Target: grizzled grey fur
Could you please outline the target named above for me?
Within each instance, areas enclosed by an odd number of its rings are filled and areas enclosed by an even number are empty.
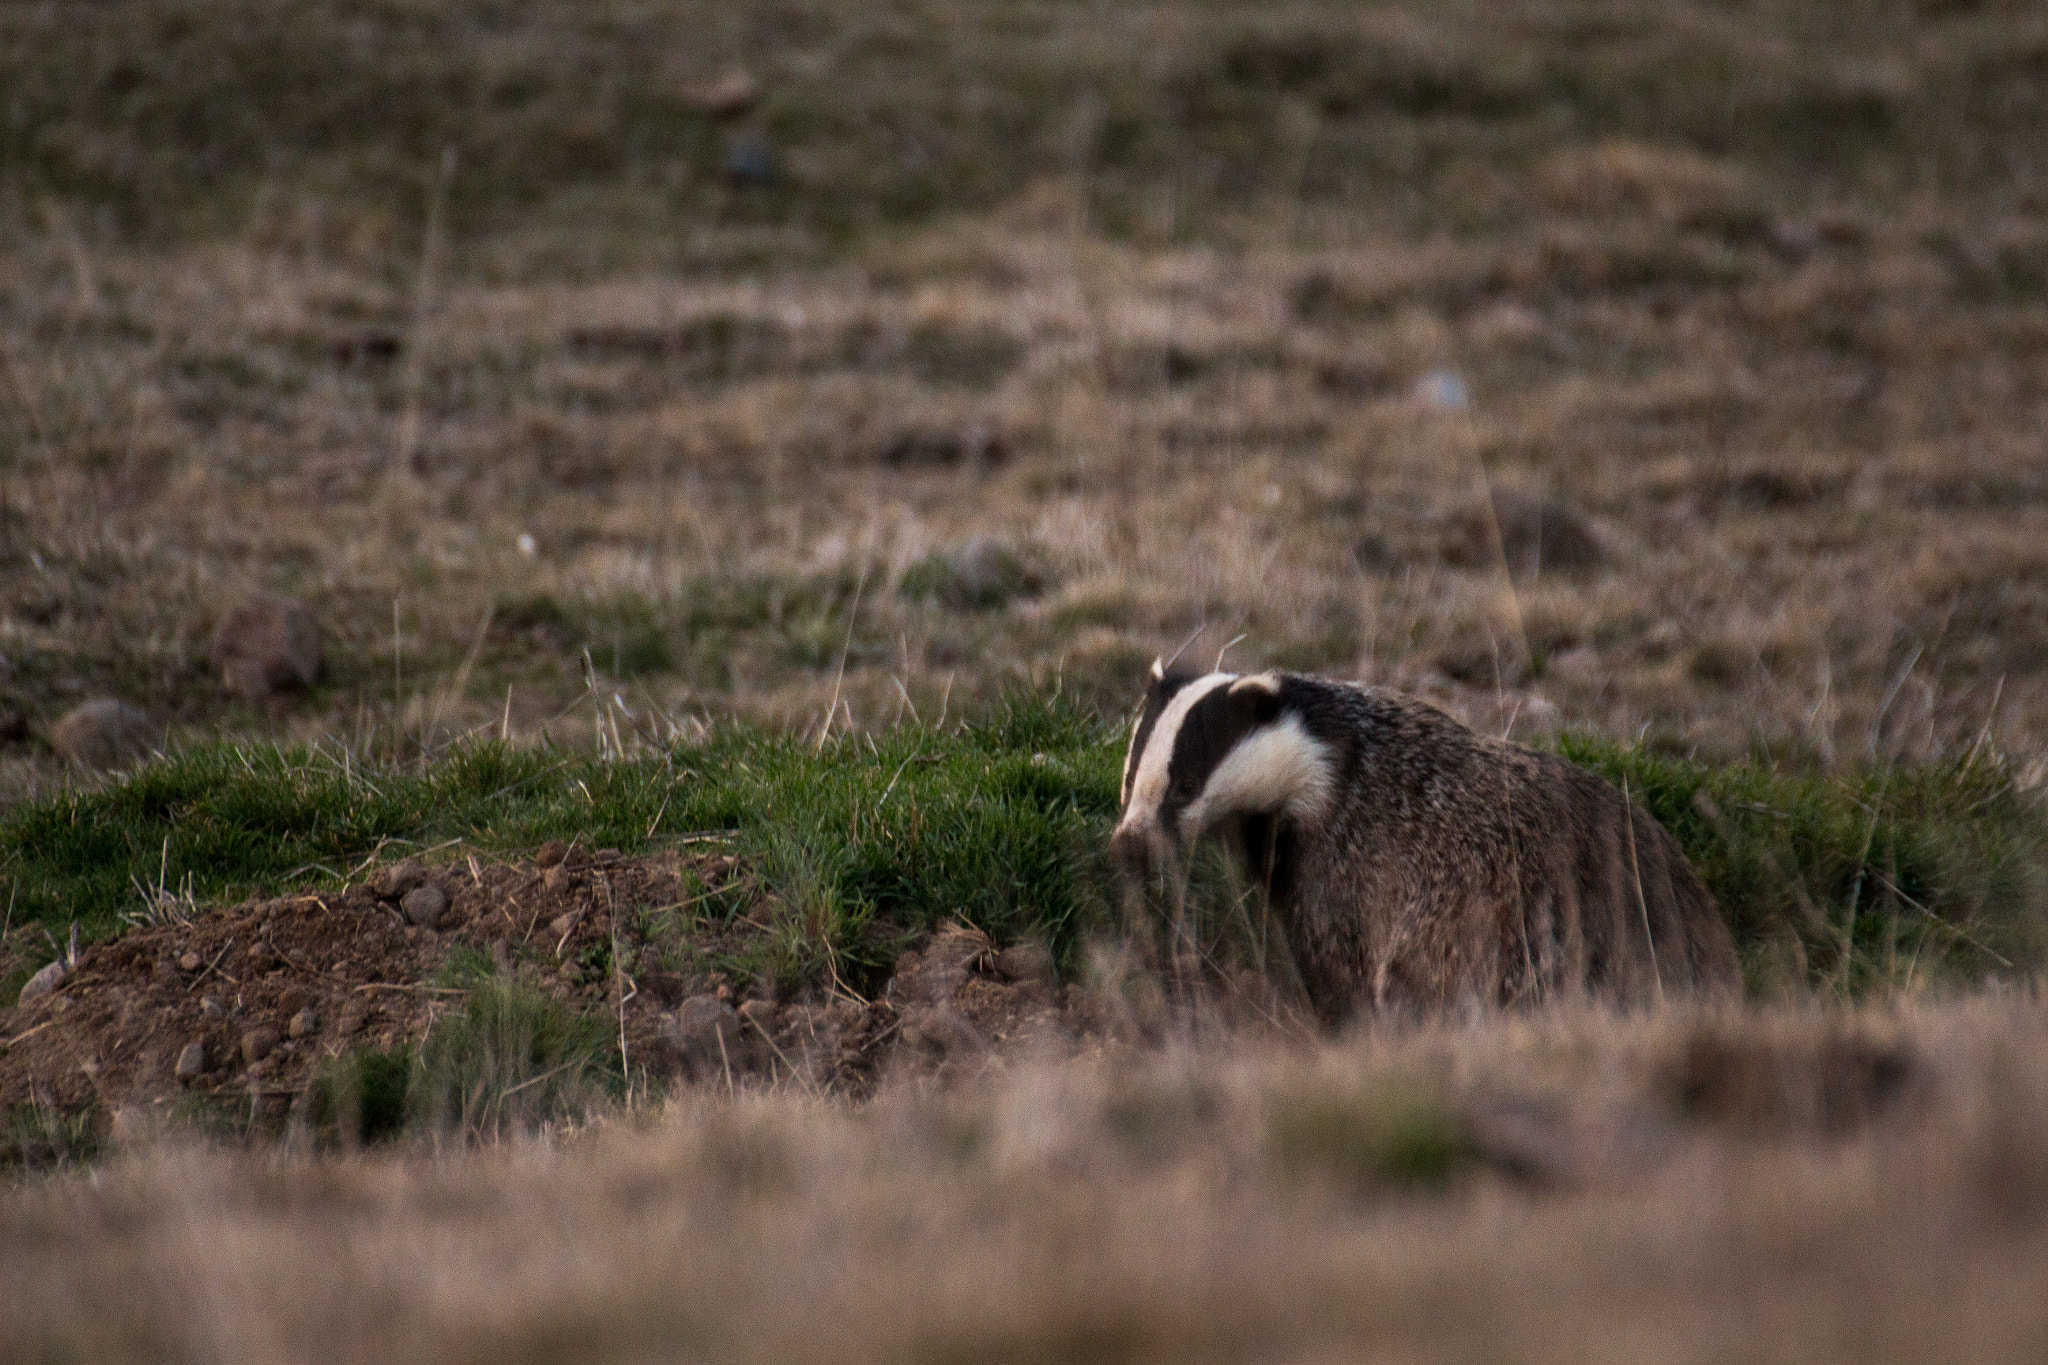
[[[1314,1009],[1331,1025],[1368,1011],[1427,1012],[1476,1004],[1506,1006],[1575,997],[1639,1004],[1686,992],[1736,992],[1740,982],[1730,933],[1712,898],[1670,835],[1644,810],[1605,781],[1564,759],[1480,734],[1426,703],[1396,693],[1290,674],[1192,676],[1154,669],[1154,684],[1133,734],[1115,851],[1132,864],[1182,857],[1201,837],[1223,838],[1266,886]]]

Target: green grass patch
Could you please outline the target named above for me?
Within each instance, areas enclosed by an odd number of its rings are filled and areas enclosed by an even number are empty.
[[[2048,951],[2048,823],[2039,794],[2021,791],[2004,763],[1980,750],[1955,761],[1913,766],[1873,766],[1843,775],[1785,772],[1755,761],[1719,767],[1577,736],[1561,743],[1562,753],[1626,789],[1675,835],[1731,922],[1752,988],[1788,976],[1851,995],[1884,984],[1907,987],[1931,977],[1969,980],[2038,963]]]
[[[525,990],[484,982],[472,988],[463,1011],[431,1030],[415,1056],[406,1099],[407,1119],[429,1132],[454,1133],[466,1139],[488,1140],[550,1121],[579,1118],[621,1078],[606,1073],[611,1047],[605,1023]]]
[[[463,975],[469,994],[462,1010],[435,1024],[419,1047],[351,1050],[328,1064],[314,1081],[308,1114],[316,1138],[345,1145],[377,1142],[408,1134],[485,1142],[552,1122],[576,1120],[621,1086],[616,1053],[605,1023],[533,993],[471,973]]]
[[[477,847],[519,850],[555,837],[634,852],[684,832],[725,831],[752,877],[774,947],[766,966],[791,980],[834,960],[843,974],[879,967],[904,934],[956,917],[1006,938],[1031,930],[1066,946],[1102,901],[1101,845],[1115,806],[1119,756],[1116,737],[1097,719],[1041,702],[1018,702],[986,723],[946,732],[910,727],[813,749],[791,737],[740,726],[645,760],[607,762],[595,755],[477,743],[420,769],[367,771],[345,756],[319,751],[203,745],[149,765],[113,785],[19,808],[0,820],[0,870],[15,901],[15,924],[38,918],[60,934],[75,917],[89,938],[104,937],[144,904],[136,885],[190,886],[201,901],[337,882],[371,855],[464,840]],[[745,908],[728,897],[725,914]]]
[[[1432,1089],[1412,1084],[1391,1083],[1350,1094],[1320,1092],[1277,1097],[1269,1121],[1269,1154],[1279,1169],[1295,1177],[1325,1178],[1347,1192],[1362,1196],[1391,1188],[1435,1189],[1444,1187],[1474,1163],[1477,1154],[1463,1121],[1448,1101]]]
[[[557,837],[632,852],[687,834],[720,831],[741,870],[696,912],[745,936],[724,938],[732,970],[793,985],[832,968],[851,981],[874,981],[910,937],[949,918],[969,921],[1004,941],[1027,933],[1048,940],[1063,964],[1086,931],[1113,924],[1114,880],[1105,860],[1124,738],[1120,725],[1054,700],[1015,699],[984,721],[944,732],[911,725],[813,747],[790,736],[736,724],[695,743],[631,759],[479,742],[426,765],[366,770],[348,757],[323,751],[203,745],[149,765],[109,785],[23,806],[0,818],[0,870],[17,928],[38,919],[61,939],[74,917],[88,938],[105,937],[145,904],[139,885],[189,886],[200,902],[339,882],[368,859],[461,840],[478,849],[520,850]],[[1993,757],[1828,775],[1756,761],[1718,767],[1575,737],[1562,752],[1627,789],[1673,832],[1724,907],[1756,987],[1787,977],[1849,994],[2030,969],[2048,955],[2048,825],[2041,804]],[[1256,893],[1211,858],[1197,867],[1198,928],[1213,942],[1258,943]]]

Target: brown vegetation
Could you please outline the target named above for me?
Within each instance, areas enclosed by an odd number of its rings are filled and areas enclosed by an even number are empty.
[[[1221,1042],[1040,1063],[1018,1056],[966,1089],[894,1088],[855,1108],[788,1088],[729,1101],[720,1089],[642,1108],[594,1131],[556,1134],[453,1160],[411,1151],[322,1159],[229,1156],[135,1141],[95,1171],[10,1192],[0,1228],[0,1334],[15,1361],[115,1358],[365,1361],[417,1353],[458,1360],[804,1358],[826,1346],[837,1359],[1360,1359],[1563,1361],[2036,1359],[2048,1331],[2048,1170],[2038,1138],[2048,1117],[2040,1005],[1986,1000],[1954,1007],[1845,1014],[1547,1014],[1307,1048]]]
[[[239,42],[290,66],[315,51],[358,53],[332,76],[333,120],[298,101],[273,126],[360,197],[337,197],[309,170],[247,198],[156,160],[212,124],[143,135],[178,100],[273,97],[152,49],[229,21],[162,0],[101,33],[115,84],[163,105],[80,105],[36,134],[68,181],[10,181],[0,344],[5,353],[5,699],[45,734],[77,689],[117,691],[176,729],[418,742],[474,725],[587,736],[566,711],[593,683],[646,723],[735,710],[816,726],[834,695],[857,726],[974,704],[1019,681],[1121,704],[1136,667],[1208,621],[1207,649],[1244,634],[1238,658],[1418,686],[1494,725],[1520,714],[1703,751],[1924,755],[1979,735],[2026,752],[2044,724],[2042,404],[2039,169],[2024,100],[2040,31],[1995,7],[1767,7],[1738,24],[1714,8],[1522,5],[1511,23],[1472,11],[1154,9],[1040,21],[997,5],[922,27],[800,5],[780,24],[648,7],[638,46],[544,6],[505,34],[427,6],[403,22],[242,15]],[[310,703],[280,717],[251,715],[204,665],[221,616],[252,588],[304,597],[328,638],[331,668]],[[719,183],[684,132],[671,161],[626,139],[643,97],[687,122],[702,90],[730,69],[755,71],[788,177],[758,202]],[[892,120],[926,129],[952,192],[891,229],[841,235],[803,214],[916,167]],[[104,230],[48,184],[107,194],[157,176],[207,209],[171,237]],[[983,536],[1031,564],[1031,591],[898,591],[912,570]],[[29,9],[3,21],[23,89],[62,103],[67,41]],[[368,109],[407,109],[459,149],[450,181],[423,150],[409,191]],[[505,92],[504,123],[428,103],[467,83]],[[7,790],[44,790],[56,774],[35,743],[6,755]],[[527,185],[546,166],[588,166],[593,189]],[[1489,499],[1514,510],[1498,548],[1472,521]],[[570,72],[611,63],[624,85],[576,94]],[[928,73],[965,72],[961,124]],[[1021,92],[1093,87],[1101,94],[1041,109]],[[499,215],[492,195],[541,194],[544,213]],[[405,73],[435,51],[456,75],[443,87]],[[702,71],[662,34],[704,40]],[[1114,62],[1140,32],[1148,64]]]
[[[464,732],[621,751],[749,715],[817,737],[985,711],[1012,686],[1118,709],[1155,653],[1313,671],[1417,690],[1495,734],[1577,729],[1715,760],[1752,753],[1801,772],[1995,752],[2022,791],[2048,773],[2048,75],[2048,28],[2025,0],[1185,4],[308,3],[138,0],[0,11],[0,804],[40,800],[161,743],[318,740],[353,772],[430,762]],[[922,944],[886,978],[775,1001],[714,962],[730,924],[616,932],[597,869],[545,892],[522,861],[439,868],[448,914],[368,894],[207,908],[138,886],[138,929],[86,951],[66,988],[13,1010],[0,1077],[53,1162],[96,1147],[90,1169],[26,1175],[0,1194],[0,1355],[19,1360],[753,1359],[2039,1359],[2048,1336],[2048,1033],[2032,986],[1960,1000],[1501,1018],[1304,1041],[1275,996],[1215,981],[1228,1008],[1195,1007],[1107,950],[1059,995],[986,944]],[[465,1110],[388,1148],[312,1154],[342,1127],[298,1104],[362,1037],[428,1049],[457,1017],[434,1003],[510,983],[586,1014],[662,1073],[489,1126]],[[290,597],[309,609],[319,665],[253,672],[213,647],[238,602]],[[615,869],[653,907],[713,878],[696,851]],[[10,974],[35,966],[10,900],[0,950]],[[93,1127],[61,1104],[122,1082]],[[383,1002],[343,1035],[352,997]]]

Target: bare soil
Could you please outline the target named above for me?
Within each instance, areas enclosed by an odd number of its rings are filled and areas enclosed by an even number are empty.
[[[658,1092],[680,1081],[731,1087],[790,1080],[813,1092],[865,1093],[885,1071],[956,1074],[997,1048],[1079,1038],[1101,1022],[1071,990],[1058,990],[1043,952],[1028,947],[1001,952],[979,931],[952,925],[900,957],[873,999],[833,980],[780,1002],[766,979],[733,981],[720,956],[755,933],[749,919],[671,918],[736,875],[732,857],[715,852],[634,857],[571,850],[561,863],[453,861],[426,872],[448,901],[434,929],[408,923],[401,906],[361,881],[335,892],[254,899],[192,916],[139,925],[113,941],[84,948],[56,991],[0,1013],[0,1103],[106,1120],[119,1110],[196,1100],[248,1104],[251,1115],[285,1118],[324,1065],[353,1048],[397,1049],[420,1043],[440,1018],[461,1007],[480,971],[617,1026],[631,1083]],[[178,1078],[178,1058],[195,1041],[204,1047],[203,1071]],[[310,1009],[311,1030],[292,1036],[293,1021]]]

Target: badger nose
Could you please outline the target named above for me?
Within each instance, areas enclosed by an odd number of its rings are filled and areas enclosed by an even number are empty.
[[[1109,846],[1112,857],[1128,874],[1150,876],[1173,862],[1173,851],[1170,841],[1154,828],[1125,825],[1118,828],[1112,835]]]

